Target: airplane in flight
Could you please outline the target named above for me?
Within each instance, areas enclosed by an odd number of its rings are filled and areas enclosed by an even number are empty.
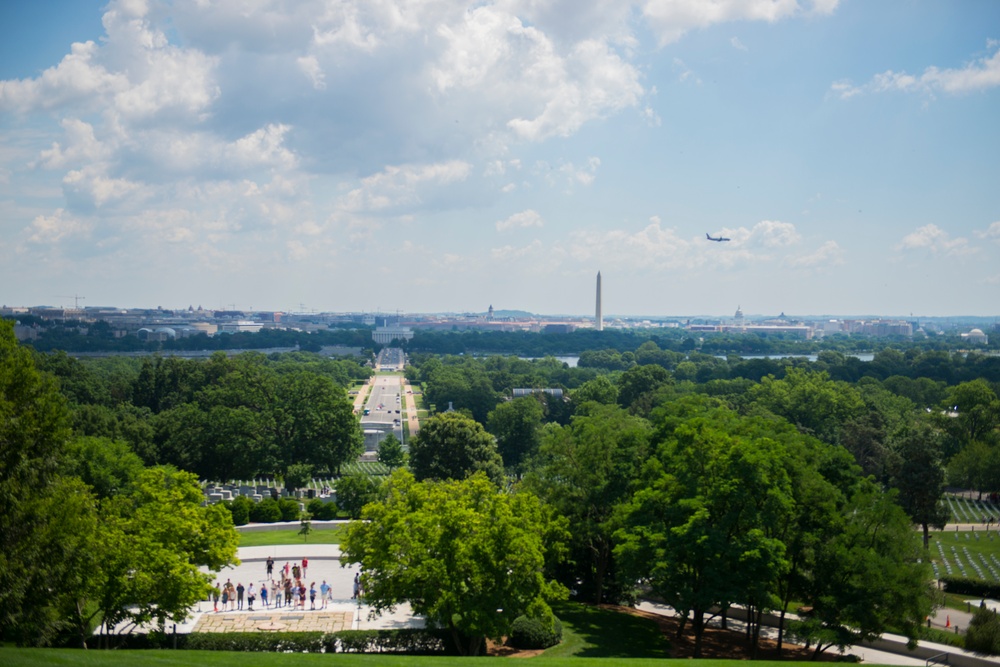
[[[731,240],[730,238],[722,237],[721,235],[718,237],[712,237],[710,234],[706,233],[706,238],[711,241],[718,242],[727,242]]]

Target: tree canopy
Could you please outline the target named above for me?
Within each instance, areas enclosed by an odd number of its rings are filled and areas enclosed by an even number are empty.
[[[365,601],[379,612],[409,601],[415,613],[425,615],[432,622],[450,630],[457,649],[464,655],[480,654],[486,638],[497,640],[508,634],[514,619],[523,614],[551,621],[551,611],[546,601],[565,596],[562,588],[545,580],[542,573],[547,548],[541,536],[551,534],[539,500],[528,493],[508,494],[497,489],[482,472],[460,480],[418,482],[410,473],[400,470],[391,475],[385,500],[367,505],[362,516],[366,521],[352,523],[341,546],[345,562],[361,564]]]

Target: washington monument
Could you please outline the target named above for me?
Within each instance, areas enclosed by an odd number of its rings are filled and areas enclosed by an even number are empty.
[[[595,323],[597,331],[603,331],[602,300],[602,295],[601,274],[599,270],[597,275],[596,284],[596,304]]]

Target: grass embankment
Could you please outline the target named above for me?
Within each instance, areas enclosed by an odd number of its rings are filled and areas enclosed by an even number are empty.
[[[187,667],[192,664],[201,667],[291,667],[335,664],[339,667],[366,667],[374,665],[381,667],[471,667],[508,659],[504,658],[481,658],[398,656],[388,654],[366,655],[339,654],[335,656],[320,654],[239,653],[196,651],[135,651],[123,650],[111,651],[56,649],[0,649],[0,660],[6,666],[44,667],[63,665],[70,667],[94,667],[98,666],[131,667],[138,664],[156,667]],[[543,656],[531,659],[531,663],[544,667],[596,667],[626,664],[630,667],[667,667],[693,664],[689,660],[633,659],[623,664],[620,658],[612,657],[596,661],[592,658],[554,658]],[[738,667],[746,661],[698,660],[698,667]],[[815,663],[755,661],[753,667],[804,667]]]
[[[656,658],[661,662],[668,655],[670,644],[653,621],[648,619],[580,604],[567,602],[553,605],[553,610],[563,625],[563,642],[545,651],[544,658],[563,658],[567,657],[631,659],[640,658]]]
[[[329,528],[314,528],[305,541],[298,533],[299,528],[292,528],[266,531],[240,532],[240,547],[312,544],[339,544],[345,531],[343,525]]]

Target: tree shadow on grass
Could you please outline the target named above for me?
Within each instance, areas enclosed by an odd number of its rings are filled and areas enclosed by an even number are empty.
[[[609,658],[669,658],[670,644],[654,620],[572,602],[553,604],[553,610],[564,626],[563,644],[545,655]]]

